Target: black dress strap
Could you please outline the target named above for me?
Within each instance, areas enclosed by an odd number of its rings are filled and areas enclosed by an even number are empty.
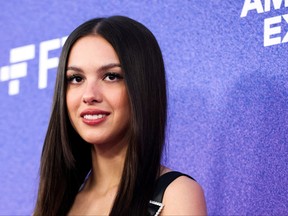
[[[156,183],[156,185],[152,200],[150,200],[148,210],[148,215],[153,216],[151,215],[155,216],[159,215],[161,211],[164,206],[162,203],[164,193],[169,184],[175,180],[177,178],[181,176],[188,176],[186,177],[193,179],[195,182],[195,179],[194,179],[188,175],[176,171],[172,171],[167,173],[166,173],[159,177]]]
[[[164,193],[169,184],[175,180],[177,178],[181,176],[185,176],[194,180],[195,182],[195,179],[194,179],[188,175],[184,174],[180,172],[174,171],[170,171],[172,172],[168,172],[159,177],[156,183],[155,191],[154,192],[152,201],[153,200],[161,203],[163,199]]]

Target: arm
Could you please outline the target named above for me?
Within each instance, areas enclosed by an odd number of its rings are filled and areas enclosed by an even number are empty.
[[[205,198],[204,193],[201,187],[198,183],[191,179],[185,176],[181,176],[175,180],[169,185],[164,194],[163,200],[164,208],[161,214],[162,216],[169,215],[207,215]]]

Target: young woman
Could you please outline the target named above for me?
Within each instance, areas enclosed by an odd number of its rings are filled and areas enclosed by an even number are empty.
[[[174,172],[160,165],[165,136],[166,112],[167,107],[165,73],[162,56],[158,43],[151,32],[141,24],[129,18],[120,16],[93,19],[84,23],[74,30],[68,38],[63,48],[59,64],[51,117],[44,144],[41,161],[39,190],[34,215],[40,216],[51,215],[152,215],[206,215],[205,201],[202,189],[191,177]]]

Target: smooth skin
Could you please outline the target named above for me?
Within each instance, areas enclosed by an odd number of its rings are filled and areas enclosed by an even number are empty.
[[[122,71],[118,56],[111,45],[99,35],[90,35],[79,39],[73,46],[69,55],[66,74],[68,87],[67,89],[66,100],[70,121],[75,129],[84,140],[93,145],[92,152],[92,172],[84,187],[77,195],[68,215],[108,215],[113,205],[122,173],[128,143],[126,133],[129,126],[130,112],[129,101],[126,86],[124,81],[125,77],[124,71]],[[204,194],[199,184],[192,180],[186,177],[179,177],[169,185],[164,195],[163,202],[165,205],[161,215],[206,215],[206,210]],[[161,175],[171,170],[162,166]]]
[[[171,183],[166,190],[163,197],[163,201],[164,207],[160,215],[173,215],[177,216],[184,215],[188,216],[193,215],[207,215],[206,204],[204,192],[201,186],[195,181],[185,176],[180,176]],[[164,168],[161,173],[163,174],[172,170]]]

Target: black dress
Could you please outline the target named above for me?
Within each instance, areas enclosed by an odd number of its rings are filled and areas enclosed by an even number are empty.
[[[169,184],[175,180],[177,178],[181,176],[185,176],[190,178],[194,180],[193,178],[185,174],[176,171],[173,171],[166,173],[159,177],[156,183],[156,187],[152,200],[150,200],[148,208],[148,216],[158,216],[161,212],[164,206],[164,205],[162,202],[164,194],[165,191]]]
[[[153,198],[149,201],[148,210],[148,216],[158,216],[161,212],[164,206],[164,205],[162,202],[165,190],[169,185],[172,182],[177,178],[181,176],[185,176],[194,180],[195,181],[193,178],[185,174],[176,171],[172,171],[164,174],[157,179],[155,190],[153,196]],[[91,170],[90,170],[85,179],[82,185],[80,186],[79,191],[80,192],[83,188],[84,186],[91,174]]]

